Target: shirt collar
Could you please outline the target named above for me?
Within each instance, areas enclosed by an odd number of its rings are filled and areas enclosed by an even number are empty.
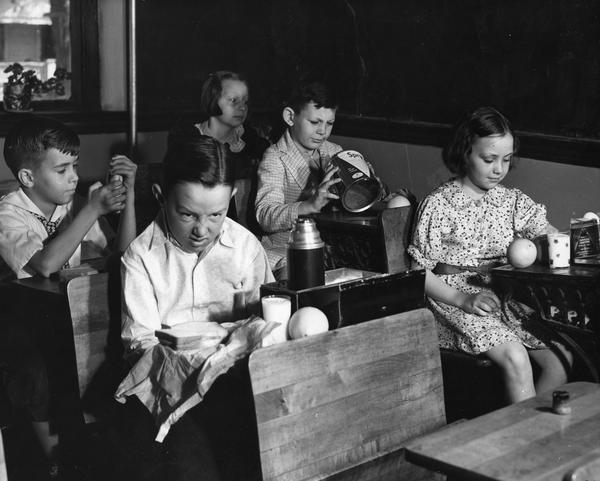
[[[449,203],[458,210],[465,208],[473,204],[479,205],[481,204],[488,203],[496,207],[501,207],[504,203],[507,190],[504,186],[498,185],[485,193],[481,199],[477,201],[468,196],[460,186],[459,186],[454,179],[448,182],[448,188],[444,190],[444,195]]]
[[[245,132],[244,126],[240,125],[233,130],[229,138],[226,142],[229,146],[230,152],[238,153],[243,150],[246,144],[242,137]],[[201,134],[211,136],[207,133],[208,131],[208,120],[203,122],[195,125]]]
[[[162,208],[154,223],[153,232],[149,248],[152,249],[162,246],[167,243],[170,243],[179,248],[180,246],[178,241],[171,235],[164,214]],[[222,226],[221,232],[216,242],[217,242],[227,247],[233,248],[234,246],[233,240],[230,233],[230,227],[231,219],[226,218]]]
[[[44,217],[45,216],[38,207],[25,193],[21,187],[19,189],[4,196],[3,201],[18,208],[23,209],[37,215]],[[68,204],[63,205],[57,205],[49,221],[55,222],[61,219],[68,211]]]

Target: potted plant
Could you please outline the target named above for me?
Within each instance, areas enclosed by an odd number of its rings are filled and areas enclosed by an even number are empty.
[[[6,82],[4,83],[3,96],[4,110],[11,112],[26,112],[32,110],[31,105],[32,94],[35,94],[41,97],[45,97],[53,93],[57,96],[64,96],[66,91],[65,86],[65,81],[70,80],[71,74],[63,68],[57,68],[55,72],[54,76],[43,82],[38,78],[34,70],[25,70],[21,64],[17,63],[13,63],[3,71],[10,74]]]
[[[70,81],[71,77],[71,73],[64,68],[58,67],[55,71],[54,75],[34,88],[33,92],[43,97],[50,95],[54,97],[63,97],[66,93],[66,82]]]
[[[33,90],[41,83],[34,70],[29,70],[25,71],[23,67],[18,63],[14,63],[5,68],[4,72],[10,74],[7,80],[4,84],[3,93],[3,101],[5,110],[13,112],[26,111],[31,111],[31,98]]]

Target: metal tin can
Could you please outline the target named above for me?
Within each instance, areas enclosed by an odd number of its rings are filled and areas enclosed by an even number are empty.
[[[374,204],[381,198],[382,192],[382,187],[378,180],[372,177],[367,163],[359,152],[350,150],[346,150],[338,153],[332,157],[331,163],[339,168],[337,174],[342,180],[330,188],[335,193],[340,197],[342,205],[347,211],[356,213],[366,210]]]
[[[314,220],[310,218],[300,217],[294,221],[294,225],[289,238],[287,249],[288,288],[296,290],[306,289],[324,284],[324,243],[317,228]]]

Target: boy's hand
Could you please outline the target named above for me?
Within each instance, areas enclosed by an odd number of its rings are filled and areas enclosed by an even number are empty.
[[[313,213],[320,212],[323,207],[328,204],[331,199],[339,199],[339,196],[329,191],[329,188],[336,183],[341,182],[341,178],[337,177],[332,180],[332,176],[339,170],[337,166],[328,170],[315,192],[307,201],[313,208]]]
[[[117,155],[113,156],[109,165],[109,179],[116,175],[120,175],[123,179],[123,183],[129,193],[133,193],[134,189],[137,165],[134,163],[127,157],[123,155]]]
[[[112,182],[103,186],[101,183],[97,182],[90,187],[88,195],[89,203],[98,213],[99,216],[113,212],[117,212],[124,209],[127,197],[127,189],[123,183],[114,183]]]

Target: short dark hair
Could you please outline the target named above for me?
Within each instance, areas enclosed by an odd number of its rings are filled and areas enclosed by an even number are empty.
[[[222,85],[225,80],[235,80],[243,82],[247,85],[247,81],[241,74],[230,71],[222,70],[210,74],[203,84],[201,89],[200,108],[201,116],[204,121],[211,117],[220,115],[223,113],[218,103],[222,93]]]
[[[37,168],[42,161],[46,152],[53,148],[62,153],[77,156],[80,150],[80,141],[78,135],[64,124],[56,120],[44,117],[32,116],[13,124],[6,137],[4,147],[4,156],[6,163],[16,178],[21,168]]]
[[[223,184],[233,186],[235,182],[235,162],[232,154],[227,145],[222,144],[212,137],[201,135],[191,135],[186,137],[181,137],[171,142],[168,147],[163,166],[163,192],[166,196],[176,184],[186,182],[199,183],[207,187],[212,187]]]
[[[471,152],[473,144],[478,138],[492,136],[503,136],[511,133],[514,140],[514,153],[518,148],[518,139],[508,119],[500,112],[493,107],[485,106],[477,109],[469,113],[456,125],[451,142],[443,149],[443,160],[445,165],[452,173],[462,177],[467,174],[466,167],[467,159]],[[511,161],[511,168],[513,165],[513,161]]]
[[[299,113],[309,103],[314,102],[316,108],[324,107],[331,109],[337,109],[338,105],[338,100],[335,94],[328,84],[320,79],[308,77],[304,77],[299,80],[291,93],[284,106],[293,109],[295,113]]]

